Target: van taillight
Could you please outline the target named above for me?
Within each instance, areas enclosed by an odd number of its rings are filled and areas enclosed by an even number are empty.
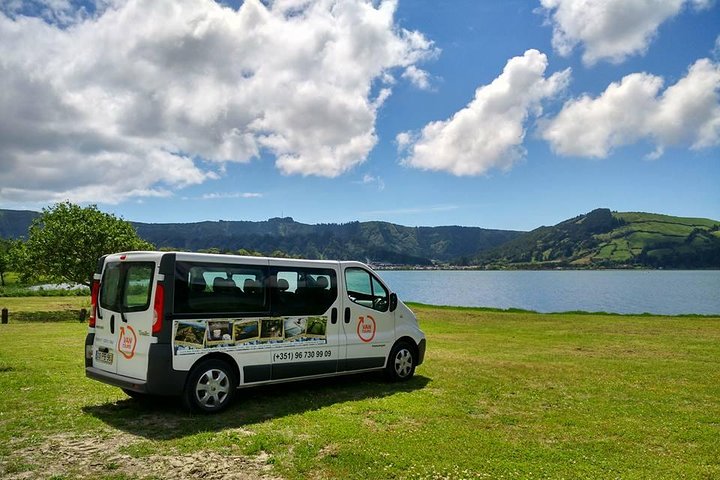
[[[153,318],[152,333],[155,334],[161,331],[162,326],[164,309],[164,286],[158,282],[156,289],[154,305],[153,310]]]
[[[100,280],[94,280],[92,284],[91,295],[91,309],[89,317],[89,327],[95,327],[96,321],[96,314],[97,310],[98,298],[100,284]]]

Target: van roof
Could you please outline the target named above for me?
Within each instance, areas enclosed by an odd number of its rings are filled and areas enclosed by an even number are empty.
[[[241,261],[259,262],[266,261],[280,261],[297,265],[305,264],[309,265],[318,265],[335,266],[339,264],[361,264],[361,262],[351,261],[325,260],[316,260],[274,257],[245,256],[226,254],[216,254],[178,251],[127,251],[108,255],[108,257],[118,257],[124,255],[130,257],[134,256],[153,257],[151,256],[161,257],[168,254],[175,254],[177,259],[183,261],[210,261],[214,262]]]

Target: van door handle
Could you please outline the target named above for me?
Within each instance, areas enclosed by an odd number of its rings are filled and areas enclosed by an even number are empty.
[[[115,324],[115,316],[113,315],[111,315],[110,320],[110,330],[111,334],[114,334]]]
[[[346,324],[349,323],[350,323],[351,311],[349,307],[346,307],[344,313],[344,320]]]
[[[338,313],[337,308],[332,308],[331,315],[331,322],[332,324],[336,324],[338,319]]]

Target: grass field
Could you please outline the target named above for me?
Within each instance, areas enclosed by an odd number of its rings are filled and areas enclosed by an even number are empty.
[[[373,374],[244,390],[227,412],[214,416],[192,416],[183,412],[176,401],[164,398],[144,404],[127,398],[119,389],[85,379],[83,368],[84,326],[77,323],[11,323],[0,327],[0,478],[196,478],[333,478],[364,479],[387,478],[623,478],[720,478],[720,318],[512,313],[414,306],[428,339],[427,358],[411,382],[391,385]]]
[[[7,308],[11,314],[14,312],[40,312],[70,310],[78,310],[82,308],[89,309],[90,303],[89,297],[85,296],[67,296],[45,297],[36,296],[38,297],[0,297],[0,308]]]

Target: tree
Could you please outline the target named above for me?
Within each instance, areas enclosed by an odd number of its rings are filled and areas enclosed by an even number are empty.
[[[90,286],[98,258],[106,254],[125,251],[154,249],[151,244],[139,238],[133,226],[128,222],[111,214],[100,212],[95,204],[84,208],[69,202],[63,202],[43,209],[41,216],[35,219],[30,227],[27,241],[24,245],[24,257],[19,265],[28,277],[46,276],[58,280]]]
[[[9,270],[10,258],[10,253],[11,241],[0,238],[0,285],[5,287],[5,279],[4,274]]]

